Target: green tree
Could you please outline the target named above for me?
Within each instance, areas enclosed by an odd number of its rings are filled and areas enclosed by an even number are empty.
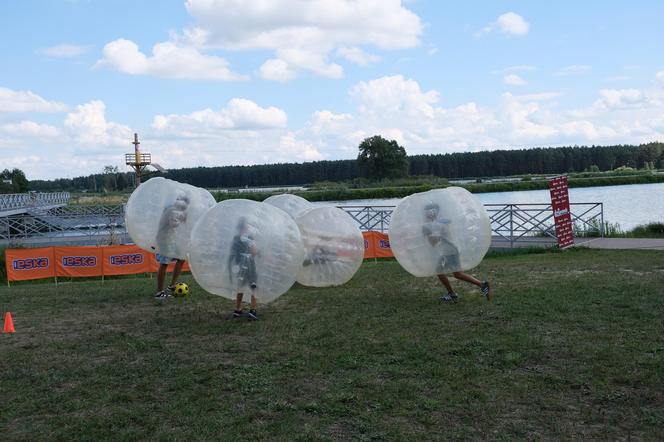
[[[17,168],[11,169],[13,170],[5,169],[0,174],[0,193],[22,193],[28,191],[30,187],[27,179],[23,171]]]
[[[405,149],[393,140],[389,141],[377,135],[363,140],[359,146],[359,154],[357,160],[361,169],[367,177],[374,179],[395,178],[403,177],[408,175],[409,167],[408,159]]]
[[[104,190],[109,191],[117,190],[118,186],[117,185],[117,178],[119,171],[117,166],[108,165],[103,167],[103,171],[104,179],[103,177],[104,185]]]

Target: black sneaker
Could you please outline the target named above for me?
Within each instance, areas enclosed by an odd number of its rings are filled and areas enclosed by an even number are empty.
[[[175,286],[171,285],[169,285],[165,290],[165,294],[166,292],[169,296],[173,296],[175,288]]]
[[[257,312],[258,311],[251,309],[247,314],[247,316],[250,321],[254,321],[259,319]]]
[[[242,310],[234,310],[232,316],[234,318],[238,318],[244,316],[244,314]]]
[[[481,290],[482,294],[486,297],[487,301],[491,302],[493,298],[493,293],[489,282],[488,281],[484,281],[482,285]]]
[[[453,292],[449,292],[448,294],[440,297],[439,299],[444,302],[451,302],[456,303],[458,300],[458,296],[457,294]]]
[[[159,300],[166,299],[172,297],[172,295],[165,291],[158,291],[154,296],[154,298]]]

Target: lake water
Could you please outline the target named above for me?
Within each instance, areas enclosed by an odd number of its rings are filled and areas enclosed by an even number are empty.
[[[618,223],[622,230],[629,230],[639,225],[655,222],[664,222],[664,182],[654,184],[645,184],[576,188],[569,189],[570,203],[592,203],[599,202],[603,203],[604,215],[604,220],[613,223]],[[483,204],[522,204],[527,203],[550,204],[550,195],[548,190],[483,193],[475,194]],[[398,204],[400,198],[378,199],[323,202],[314,203],[323,205],[366,206],[378,206],[382,205],[391,206]]]

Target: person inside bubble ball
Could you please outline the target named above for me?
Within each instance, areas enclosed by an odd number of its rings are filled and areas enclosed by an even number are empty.
[[[237,228],[237,232],[232,241],[228,265],[229,274],[232,282],[236,288],[236,303],[233,317],[238,318],[245,315],[242,310],[243,289],[249,287],[251,291],[251,297],[250,310],[246,315],[249,320],[258,320],[257,307],[257,301],[255,296],[255,292],[257,287],[257,275],[256,271],[255,258],[258,254],[254,237],[250,231],[250,227],[245,217],[241,217],[238,221]]]
[[[337,252],[327,247],[327,244],[331,243],[332,238],[327,236],[321,236],[316,244],[311,249],[309,253],[305,257],[303,264],[304,268],[311,265],[319,265],[337,260]]]
[[[454,269],[460,266],[459,248],[451,241],[452,236],[450,226],[451,220],[439,217],[440,207],[435,203],[431,202],[426,205],[424,209],[425,221],[422,228],[422,232],[430,245],[438,250],[440,254],[440,267]],[[483,282],[472,276],[460,271],[453,271],[453,276],[458,279],[480,287],[482,293],[488,301],[492,301],[492,292],[490,284],[487,280]],[[457,302],[458,296],[451,284],[448,277],[445,274],[441,273],[437,275],[440,281],[447,290],[447,294],[440,297],[440,300],[446,302]]]
[[[179,194],[173,204],[164,208],[160,218],[158,230],[156,238],[156,243],[160,253],[156,253],[156,258],[160,265],[157,274],[157,293],[153,296],[157,299],[165,299],[173,296],[173,291],[182,270],[184,264],[184,260],[170,257],[170,255],[176,254],[176,231],[179,226],[186,222],[187,218],[186,211],[189,205],[189,198],[183,194]],[[165,279],[168,264],[175,261],[175,266],[173,272],[170,285],[164,289]]]

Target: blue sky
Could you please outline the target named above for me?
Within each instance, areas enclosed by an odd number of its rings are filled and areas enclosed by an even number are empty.
[[[274,0],[270,1],[200,0],[175,1],[25,0],[2,2],[0,12],[0,169],[20,167],[30,179],[72,177],[101,171],[105,165],[117,165],[124,171],[123,154],[132,150],[131,135],[138,131],[144,149],[166,168],[354,158],[361,139],[377,134],[396,140],[411,154],[504,149],[537,146],[632,143],[664,140],[664,62],[662,54],[664,3],[656,1],[553,2],[495,1],[443,2],[431,0]]]

